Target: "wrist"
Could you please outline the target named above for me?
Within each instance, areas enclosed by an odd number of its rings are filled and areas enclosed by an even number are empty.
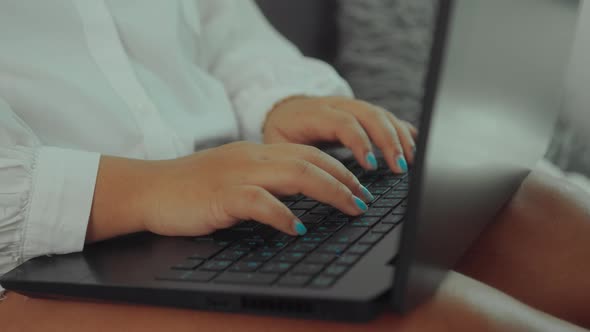
[[[101,156],[97,176],[88,229],[86,238],[87,242],[93,242],[127,234],[145,231],[145,212],[148,207],[146,203],[150,188],[151,179],[153,179],[153,164],[156,162],[106,156]]]

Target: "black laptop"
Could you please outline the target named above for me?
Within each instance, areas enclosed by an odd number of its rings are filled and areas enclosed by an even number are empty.
[[[87,246],[82,253],[36,258],[5,274],[0,281],[6,289],[34,296],[80,298],[185,307],[197,309],[336,320],[368,320],[385,310],[407,311],[433,294],[440,282],[511,196],[546,150],[561,103],[563,72],[568,61],[577,18],[579,0],[441,0],[438,5],[429,69],[427,74],[416,163],[409,175],[394,175],[390,170],[364,171],[354,160],[343,158],[343,162],[376,197],[362,217],[349,217],[335,209],[303,196],[281,198],[305,223],[309,231],[305,236],[293,237],[252,221],[244,221],[232,228],[203,237],[185,238],[138,234]]]

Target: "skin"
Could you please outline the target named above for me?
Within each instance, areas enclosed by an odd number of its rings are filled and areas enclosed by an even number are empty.
[[[202,151],[174,160],[150,161],[101,156],[86,241],[90,243],[134,232],[148,231],[163,235],[198,236],[231,226],[241,220],[253,219],[293,235],[297,234],[297,218],[275,197],[300,193],[334,206],[350,215],[362,215],[362,188],[357,179],[336,160],[310,145],[325,142],[340,143],[349,148],[362,166],[367,169],[375,168],[367,157],[373,152],[371,143],[381,150],[390,169],[397,173],[405,171],[399,157],[412,163],[417,129],[379,108],[362,101],[340,97],[309,98],[293,97],[280,102],[268,115],[264,127],[264,144],[238,142]],[[530,307],[507,295],[461,274],[453,273],[434,298],[407,316],[396,321],[400,331],[438,330],[461,331],[582,331],[582,329]],[[576,301],[565,314],[550,305],[550,301],[538,295],[537,289],[524,287],[519,294],[517,287],[523,283],[517,273],[522,272],[555,292],[575,295],[573,288],[551,285],[551,278],[538,278],[538,269],[544,259],[541,254],[527,265],[525,259],[534,247],[515,247],[531,225],[531,216],[527,214],[529,224],[522,226],[520,237],[515,239],[510,230],[492,231],[490,240],[484,235],[472,252],[484,254],[468,254],[459,270],[513,294],[527,303],[575,322],[588,302]],[[525,210],[536,209],[538,202],[533,199],[515,208],[522,213],[506,217],[515,220],[524,216]],[[493,259],[506,273],[502,277],[486,266],[485,259]],[[507,253],[513,250],[524,250],[516,255],[525,266],[518,266]],[[575,258],[579,264],[586,256],[581,254]],[[493,256],[494,249],[505,254]],[[525,192],[521,196],[532,195]]]
[[[482,234],[480,238],[469,250],[459,265],[457,270],[511,295],[519,300],[540,310],[590,329],[590,242],[590,195],[575,185],[543,172],[535,171],[525,181],[515,196],[498,217]]]
[[[384,110],[361,101],[342,97],[313,98],[295,97],[278,103],[267,117],[264,128],[264,144],[237,142],[202,151],[174,160],[150,161],[101,156],[87,236],[88,243],[134,232],[149,231],[162,235],[179,236],[194,236],[208,234],[216,230],[229,227],[241,220],[254,220],[268,224],[285,233],[296,235],[297,217],[275,196],[302,194],[333,206],[350,215],[358,215],[363,212],[358,201],[366,200],[359,182],[340,162],[309,144],[324,142],[342,143],[353,151],[360,164],[367,169],[375,168],[367,160],[368,153],[372,152],[371,140],[381,149],[392,171],[403,172],[398,159],[413,160],[414,137],[418,131],[409,124],[399,120]]]

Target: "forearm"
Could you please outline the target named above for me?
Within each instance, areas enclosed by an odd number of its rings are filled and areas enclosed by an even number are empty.
[[[138,232],[145,230],[143,224],[140,202],[141,195],[149,189],[149,165],[153,162],[107,156],[102,156],[100,160],[89,222],[86,235],[86,242],[94,242],[122,235]]]

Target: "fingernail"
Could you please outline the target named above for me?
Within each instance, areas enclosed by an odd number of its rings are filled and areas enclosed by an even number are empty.
[[[412,153],[415,157],[416,152],[416,148],[415,144],[412,148]]]
[[[375,170],[378,168],[378,164],[375,156],[373,152],[368,152],[366,156],[366,160],[369,165],[371,170]]]
[[[294,228],[296,232],[298,235],[302,235],[306,234],[307,230],[307,229],[304,224],[300,221],[296,219],[295,221],[294,219]]]
[[[359,198],[355,196],[353,196],[354,200],[355,203],[360,210],[364,212],[368,209],[368,206]]]
[[[367,188],[362,185],[360,185],[361,189],[361,191],[363,195],[364,196],[366,201],[370,202],[374,200],[374,197]]]
[[[403,156],[399,156],[397,160],[398,165],[404,174],[405,173],[406,173],[408,169],[408,166],[406,161],[404,157]]]

